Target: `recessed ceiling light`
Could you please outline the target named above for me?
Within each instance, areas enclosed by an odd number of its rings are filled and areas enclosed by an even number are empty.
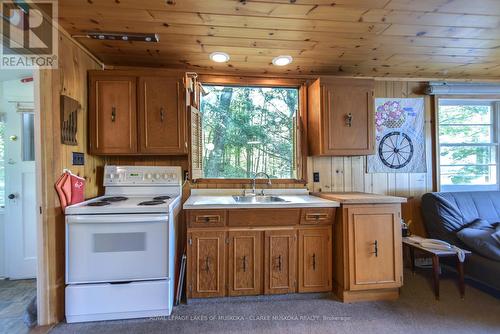
[[[230,58],[228,54],[224,52],[214,52],[209,55],[210,59],[215,62],[221,63],[229,61]]]
[[[291,56],[287,55],[282,55],[275,57],[272,61],[273,64],[277,66],[285,66],[291,63],[293,59]]]

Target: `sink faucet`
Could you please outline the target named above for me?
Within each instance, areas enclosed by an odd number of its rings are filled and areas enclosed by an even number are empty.
[[[256,178],[260,175],[265,176],[268,180],[267,184],[270,186],[272,185],[270,176],[267,173],[263,172],[257,172],[254,176],[253,180],[252,193],[254,195],[256,195]],[[264,195],[264,189],[261,190],[261,195]]]

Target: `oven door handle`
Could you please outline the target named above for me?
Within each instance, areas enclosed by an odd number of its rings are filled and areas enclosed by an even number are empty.
[[[66,224],[80,224],[103,223],[124,223],[147,222],[168,222],[168,215],[141,214],[131,214],[127,215],[111,214],[109,215],[70,215],[66,216]]]

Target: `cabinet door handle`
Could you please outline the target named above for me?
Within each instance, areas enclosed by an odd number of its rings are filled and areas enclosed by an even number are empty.
[[[315,272],[316,268],[316,257],[315,253],[313,253],[312,258],[312,263],[313,269]]]
[[[280,271],[281,273],[282,267],[282,258],[280,254],[278,257],[278,271]]]
[[[208,273],[210,270],[210,258],[208,255],[205,260],[205,265],[206,265],[205,269]]]
[[[378,242],[376,239],[373,244],[374,246],[374,250],[373,255],[374,253],[377,258],[378,256]]]
[[[111,117],[111,121],[114,122],[115,122],[116,118],[116,107],[114,106],[112,106]]]
[[[165,114],[164,109],[162,106],[160,109],[160,119],[162,123],[164,120]]]
[[[243,272],[246,272],[247,262],[247,256],[245,255],[242,260],[244,261],[242,261],[243,263]]]
[[[353,117],[352,113],[347,113],[349,114],[346,114],[345,118],[345,122],[348,127],[352,127],[352,123]]]

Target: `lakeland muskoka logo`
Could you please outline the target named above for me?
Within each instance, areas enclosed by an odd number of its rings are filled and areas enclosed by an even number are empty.
[[[55,69],[58,65],[57,57],[58,47],[58,38],[57,29],[55,25],[57,18],[57,2],[48,0],[30,1],[13,1],[1,0],[2,14],[2,32],[1,55],[0,69]]]

